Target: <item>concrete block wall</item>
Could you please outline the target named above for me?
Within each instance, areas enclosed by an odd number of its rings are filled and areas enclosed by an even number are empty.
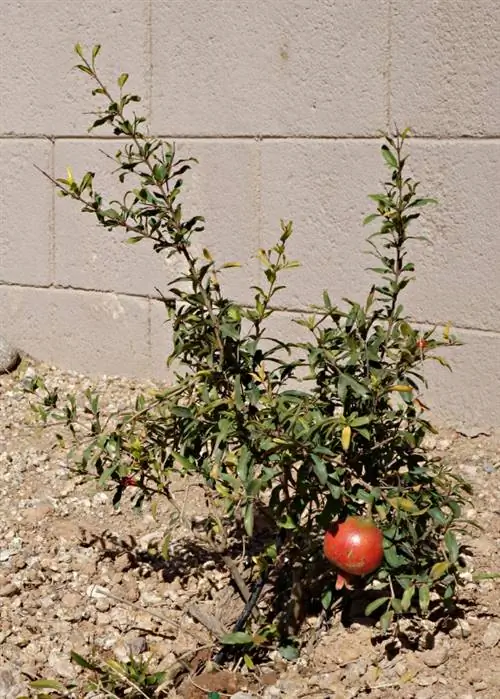
[[[113,153],[118,145],[111,137],[86,133],[92,104],[86,76],[72,72],[74,43],[102,44],[101,71],[111,82],[122,70],[130,73],[129,87],[143,96],[142,109],[150,121],[152,133],[175,140],[179,150],[201,161],[187,181],[187,207],[207,217],[207,245],[223,259],[246,261],[244,273],[226,275],[230,292],[242,301],[251,297],[248,287],[260,277],[252,252],[275,241],[281,218],[295,220],[291,251],[304,265],[289,276],[290,285],[281,299],[285,310],[276,325],[284,333],[293,312],[317,300],[326,286],[333,299],[362,296],[371,281],[364,268],[362,217],[371,210],[366,194],[378,190],[386,172],[379,154],[379,133],[397,125],[414,127],[410,165],[426,191],[440,199],[440,207],[426,212],[425,225],[432,244],[415,246],[417,281],[406,298],[410,312],[421,324],[452,322],[466,345],[452,353],[454,373],[432,368],[429,399],[437,419],[458,426],[490,428],[500,424],[500,136],[500,7],[498,0],[237,0],[86,0],[85,4],[50,0],[0,0],[0,175],[0,331],[27,352],[49,362],[87,372],[164,377],[169,334],[155,287],[164,289],[174,270],[144,245],[123,246],[120,235],[102,231],[72,203],[58,197],[32,164],[60,177],[71,164],[76,176],[92,166],[102,190],[112,191],[109,164],[99,150]]]

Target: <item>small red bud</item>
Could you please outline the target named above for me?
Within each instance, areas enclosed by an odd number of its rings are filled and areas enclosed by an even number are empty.
[[[120,484],[123,487],[131,486],[135,486],[138,484],[137,483],[136,479],[132,476],[126,476],[121,479]]]

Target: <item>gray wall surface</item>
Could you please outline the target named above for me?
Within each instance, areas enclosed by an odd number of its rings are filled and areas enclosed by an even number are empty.
[[[207,217],[207,245],[224,259],[246,261],[245,272],[227,273],[229,291],[242,300],[250,298],[248,287],[259,279],[253,251],[276,240],[280,217],[295,221],[290,253],[304,264],[289,276],[290,285],[281,299],[285,310],[276,323],[281,333],[290,328],[292,312],[318,300],[325,286],[336,301],[345,296],[360,297],[373,281],[365,269],[363,216],[372,210],[366,194],[379,191],[386,172],[380,156],[379,133],[394,126],[412,126],[411,167],[425,191],[441,200],[439,208],[425,210],[425,230],[433,242],[414,246],[418,277],[406,299],[408,311],[422,324],[452,322],[465,345],[450,352],[454,373],[431,366],[429,401],[438,420],[457,425],[491,427],[500,424],[500,6],[499,0],[87,0],[0,0],[0,332],[36,358],[84,372],[164,377],[169,334],[154,287],[164,288],[173,271],[144,244],[126,247],[119,234],[102,231],[70,201],[58,197],[32,164],[60,177],[71,164],[76,177],[93,168],[98,190],[113,181],[101,149],[114,154],[116,141],[86,131],[91,117],[83,113],[95,108],[86,76],[72,72],[74,43],[101,44],[100,69],[111,82],[122,71],[130,73],[129,88],[143,95],[142,109],[150,121],[152,134],[176,140],[180,152],[195,156],[201,161],[187,181],[188,208]]]

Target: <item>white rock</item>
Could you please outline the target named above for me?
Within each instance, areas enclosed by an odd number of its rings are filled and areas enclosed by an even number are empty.
[[[483,639],[483,645],[487,648],[492,648],[496,646],[500,640],[500,622],[490,622],[484,634]]]
[[[5,373],[11,371],[17,364],[19,360],[19,352],[11,345],[7,341],[1,334],[0,336],[0,373]]]
[[[109,599],[108,593],[107,589],[101,586],[97,585],[91,585],[87,587],[86,592],[87,596],[93,599],[100,599],[104,598]]]

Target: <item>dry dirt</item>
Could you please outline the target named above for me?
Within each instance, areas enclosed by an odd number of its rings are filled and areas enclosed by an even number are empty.
[[[391,699],[469,698],[494,699],[500,695],[500,578],[482,579],[476,574],[500,571],[500,435],[479,435],[470,439],[448,430],[440,433],[432,447],[473,483],[475,512],[469,512],[485,529],[471,540],[473,575],[463,589],[464,616],[451,630],[438,632],[432,640],[421,634],[416,640],[421,650],[409,650],[372,642],[373,629],[360,622],[345,628],[336,616],[297,661],[287,662],[275,656],[254,674],[232,668],[217,673],[195,672],[215,646],[213,632],[230,629],[243,604],[232,585],[229,573],[211,555],[199,548],[188,529],[169,530],[167,510],[161,503],[155,517],[148,508],[137,514],[126,507],[113,511],[108,493],[100,491],[94,483],[81,483],[69,477],[65,450],[53,447],[53,432],[40,430],[32,416],[22,382],[36,370],[68,392],[81,391],[93,382],[73,373],[24,363],[14,374],[0,376],[0,699],[12,699],[29,693],[29,680],[47,677],[80,684],[72,696],[101,698],[104,694],[88,693],[78,667],[68,659],[71,649],[83,655],[125,661],[132,655],[174,675],[179,660],[190,663],[191,675],[181,686],[165,688],[163,696],[205,699],[212,690],[224,697],[269,699],[309,697],[317,699],[365,697]],[[126,404],[138,386],[128,380],[104,378],[95,382],[105,393],[108,409]],[[182,500],[187,518],[201,514],[202,503],[192,488]],[[168,532],[170,536],[168,561],[151,554]]]

